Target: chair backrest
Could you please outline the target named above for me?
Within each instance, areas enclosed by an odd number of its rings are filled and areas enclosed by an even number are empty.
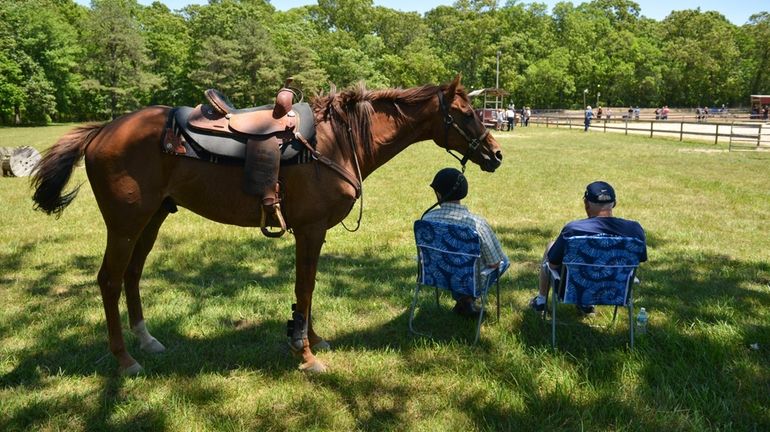
[[[559,294],[563,303],[585,305],[627,305],[629,291],[644,249],[644,243],[636,238],[598,235],[599,236],[578,236],[567,238],[562,270],[562,289]]]
[[[414,231],[418,254],[418,283],[477,297],[480,293],[478,292],[476,267],[481,255],[480,242],[479,236],[475,229],[465,226],[432,221],[420,220],[414,222]]]

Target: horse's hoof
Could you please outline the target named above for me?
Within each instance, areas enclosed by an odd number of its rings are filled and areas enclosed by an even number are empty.
[[[327,368],[324,364],[317,360],[314,360],[311,362],[304,363],[299,366],[299,370],[304,372],[315,373],[322,373],[327,372]]]
[[[141,350],[147,353],[160,353],[166,350],[165,346],[156,339],[152,338],[151,340],[146,343],[141,344],[140,347]]]
[[[132,376],[137,376],[143,372],[143,368],[137,361],[130,366],[129,367],[122,370],[122,375],[127,376],[134,377]]]
[[[325,340],[324,339],[320,339],[320,340],[311,346],[312,350],[315,352],[323,351],[327,351],[331,349],[331,347],[329,343]]]

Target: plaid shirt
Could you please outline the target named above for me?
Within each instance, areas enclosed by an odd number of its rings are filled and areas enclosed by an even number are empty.
[[[464,206],[458,203],[447,202],[441,204],[439,208],[431,211],[426,214],[423,219],[427,220],[467,226],[475,229],[479,235],[480,239],[481,253],[481,260],[485,266],[497,264],[501,261],[508,260],[496,236],[485,219],[472,213]],[[477,272],[478,280],[483,284],[485,281],[480,274],[482,268],[478,267]]]

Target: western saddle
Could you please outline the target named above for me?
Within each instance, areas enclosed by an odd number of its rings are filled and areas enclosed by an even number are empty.
[[[281,154],[281,145],[293,140],[299,140],[312,151],[312,147],[296,129],[300,118],[293,109],[293,101],[295,93],[289,86],[292,80],[290,77],[279,91],[272,107],[236,109],[225,95],[214,89],[205,90],[205,95],[209,103],[195,106],[188,119],[189,127],[205,133],[223,136],[236,136],[246,139],[246,144],[243,189],[247,194],[260,197],[262,201],[260,227],[264,235],[271,237],[279,237],[285,233],[286,225],[280,207],[280,189],[278,178]],[[267,226],[267,217],[271,216],[280,228],[278,231],[270,231]]]

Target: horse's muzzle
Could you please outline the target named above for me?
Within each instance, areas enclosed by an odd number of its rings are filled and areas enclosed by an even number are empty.
[[[494,172],[502,163],[503,156],[501,151],[497,149],[492,156],[486,154],[482,154],[482,162],[480,166],[483,171],[490,172]]]

